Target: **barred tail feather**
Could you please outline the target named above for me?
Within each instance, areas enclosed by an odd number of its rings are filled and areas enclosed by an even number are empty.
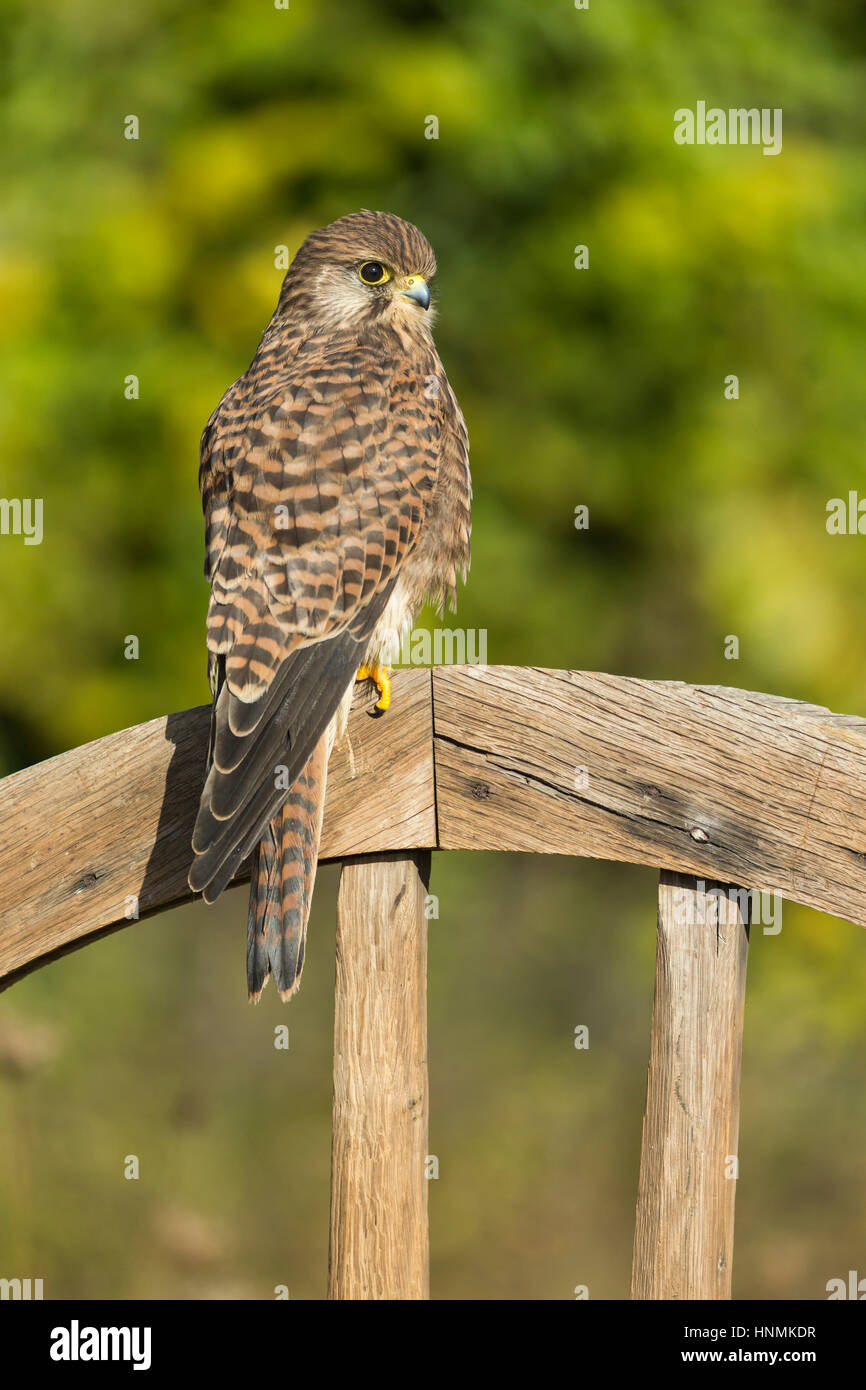
[[[248,926],[247,967],[250,1001],[257,1002],[270,973],[282,1000],[287,1001],[299,987],[303,965],[307,925],[315,879],[325,797],[329,741],[327,733],[321,737],[285,803],[272,818],[256,850],[251,881]]]

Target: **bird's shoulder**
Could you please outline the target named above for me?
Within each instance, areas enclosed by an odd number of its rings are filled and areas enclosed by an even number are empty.
[[[362,336],[346,333],[312,334],[288,329],[265,335],[251,366],[227,389],[202,434],[200,480],[206,502],[209,492],[233,483],[244,466],[270,471],[295,459],[324,472],[335,466],[341,471],[362,459],[369,465],[378,457],[419,454],[425,472],[435,465],[446,415],[458,407],[433,344],[417,343],[408,351],[392,332],[369,333]]]

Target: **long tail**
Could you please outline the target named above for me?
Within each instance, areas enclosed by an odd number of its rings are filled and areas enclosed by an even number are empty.
[[[329,743],[327,733],[321,737],[289,797],[271,821],[254,855],[248,919],[247,969],[250,1001],[257,1002],[270,973],[282,1000],[287,1001],[299,987],[303,965],[307,925],[315,879],[325,797]]]

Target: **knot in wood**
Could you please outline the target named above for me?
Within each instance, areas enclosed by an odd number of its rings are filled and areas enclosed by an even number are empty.
[[[95,885],[99,880],[99,876],[93,872],[87,872],[73,885],[72,893],[78,893]]]

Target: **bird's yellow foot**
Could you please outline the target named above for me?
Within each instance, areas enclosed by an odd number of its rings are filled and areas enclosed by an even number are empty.
[[[356,676],[357,681],[368,679],[375,683],[379,692],[379,698],[374,708],[374,712],[382,714],[389,708],[391,700],[391,682],[392,668],[377,664],[359,666]]]

